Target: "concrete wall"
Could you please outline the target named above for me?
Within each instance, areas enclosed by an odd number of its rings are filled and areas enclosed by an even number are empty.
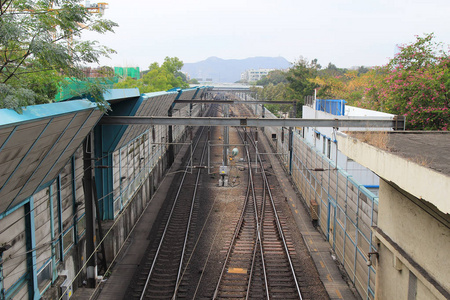
[[[379,264],[377,268],[377,299],[412,299],[407,295],[416,295],[416,299],[448,299],[450,288],[450,261],[447,256],[450,248],[450,230],[448,226],[450,222],[450,216],[446,214],[446,224],[433,216],[433,212],[428,209],[424,209],[427,205],[424,201],[407,194],[382,179],[380,189],[379,221],[377,226],[389,239],[383,239],[382,234],[376,234],[380,243],[379,252]],[[440,286],[448,292],[444,295],[439,291]],[[399,248],[393,246],[394,242]]]
[[[395,183],[401,188],[418,197],[426,200],[437,207],[439,211],[450,214],[450,201],[448,201],[448,196],[450,192],[450,181],[448,176],[431,169],[424,167],[419,164],[396,155],[359,141],[355,138],[350,137],[344,134],[340,133],[337,137],[341,151],[345,154],[374,172],[379,176]],[[435,186],[440,188],[429,188]]]
[[[378,299],[450,299],[450,262],[448,258],[448,249],[450,249],[450,216],[448,212],[448,188],[450,181],[449,177],[401,157],[362,142],[356,139],[340,134],[338,138],[341,149],[344,153],[376,172],[381,178],[379,194],[379,215],[377,227],[373,229],[375,241],[379,245],[378,250],[379,256],[377,270],[377,281],[376,294]]]

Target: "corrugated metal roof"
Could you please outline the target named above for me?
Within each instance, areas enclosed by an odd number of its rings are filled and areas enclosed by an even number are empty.
[[[110,89],[106,91],[103,95],[106,101],[109,101],[120,100],[128,98],[139,97],[140,93],[138,88],[131,88],[129,89]]]
[[[169,109],[178,95],[178,92],[159,92],[144,94],[142,95],[142,99],[138,103],[139,106],[134,116],[167,116]],[[125,145],[130,141],[134,139],[145,131],[149,127],[144,125],[128,125],[128,126],[121,138],[115,149],[119,149],[121,147]]]
[[[9,109],[0,109],[0,213],[17,204],[31,196],[43,186],[52,181],[64,166],[87,135],[103,114],[93,103],[87,100],[72,101],[30,106],[23,110],[23,115]]]
[[[203,95],[207,90],[209,88],[205,87],[199,87],[199,90],[195,97],[195,100],[197,100],[201,99]]]

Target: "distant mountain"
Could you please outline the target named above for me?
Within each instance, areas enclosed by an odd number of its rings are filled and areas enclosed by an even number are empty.
[[[229,59],[227,60],[216,57],[211,57],[207,59],[196,63],[185,63],[182,69],[183,72],[187,72],[191,78],[203,79],[203,81],[222,82],[235,82],[240,80],[241,73],[248,69],[284,69],[289,68],[291,64],[284,57],[256,57],[244,59]]]

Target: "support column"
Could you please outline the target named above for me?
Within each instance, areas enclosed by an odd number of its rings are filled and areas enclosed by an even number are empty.
[[[28,283],[28,287],[29,299],[40,299],[40,294],[38,286],[37,277],[37,268],[36,245],[35,227],[34,200],[32,196],[28,202],[25,206],[25,211],[26,219],[25,217],[26,229],[26,241],[27,257]]]
[[[293,153],[293,127],[289,127],[289,175],[293,174],[292,173],[292,169]]]
[[[0,298],[1,300],[6,299],[6,296],[4,287],[3,266],[3,252],[7,250],[6,249],[2,249],[1,251],[0,249]]]
[[[168,127],[168,154],[167,167],[169,168],[172,164],[174,161],[174,154],[173,135],[173,127],[174,126],[170,125]],[[173,111],[173,107],[171,107],[168,112],[168,117],[172,117]]]
[[[87,264],[87,288],[95,288],[96,267],[95,242],[94,243],[95,235],[95,218],[93,204],[92,160],[93,156],[92,138],[92,134],[89,134],[84,141],[83,144],[84,171],[83,182],[85,201],[86,236],[86,259],[88,259]]]
[[[220,175],[221,173],[221,178],[219,181],[219,186],[228,186],[228,160],[229,130],[229,126],[224,126],[223,131],[223,164],[221,168]],[[223,117],[225,118],[229,117],[229,105],[224,103],[223,108]]]
[[[229,135],[229,126],[224,126],[223,139],[223,145],[224,143],[223,150],[223,165],[226,166],[228,165],[228,159],[227,155],[228,153]],[[229,116],[229,106],[228,104],[224,104],[224,113],[223,117],[226,118]]]
[[[262,118],[265,118],[265,107],[263,103],[262,106]],[[261,127],[261,131],[264,132],[264,127]]]

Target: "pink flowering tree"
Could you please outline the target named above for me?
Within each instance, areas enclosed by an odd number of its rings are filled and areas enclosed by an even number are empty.
[[[422,37],[417,36],[414,43],[401,46],[399,52],[387,65],[376,70],[377,74],[366,91],[366,97],[370,99],[372,108],[395,114],[407,116],[407,129],[420,130],[448,130],[450,122],[449,100],[450,96],[450,59],[447,52],[443,49],[442,45],[433,41],[435,35],[429,34]]]

